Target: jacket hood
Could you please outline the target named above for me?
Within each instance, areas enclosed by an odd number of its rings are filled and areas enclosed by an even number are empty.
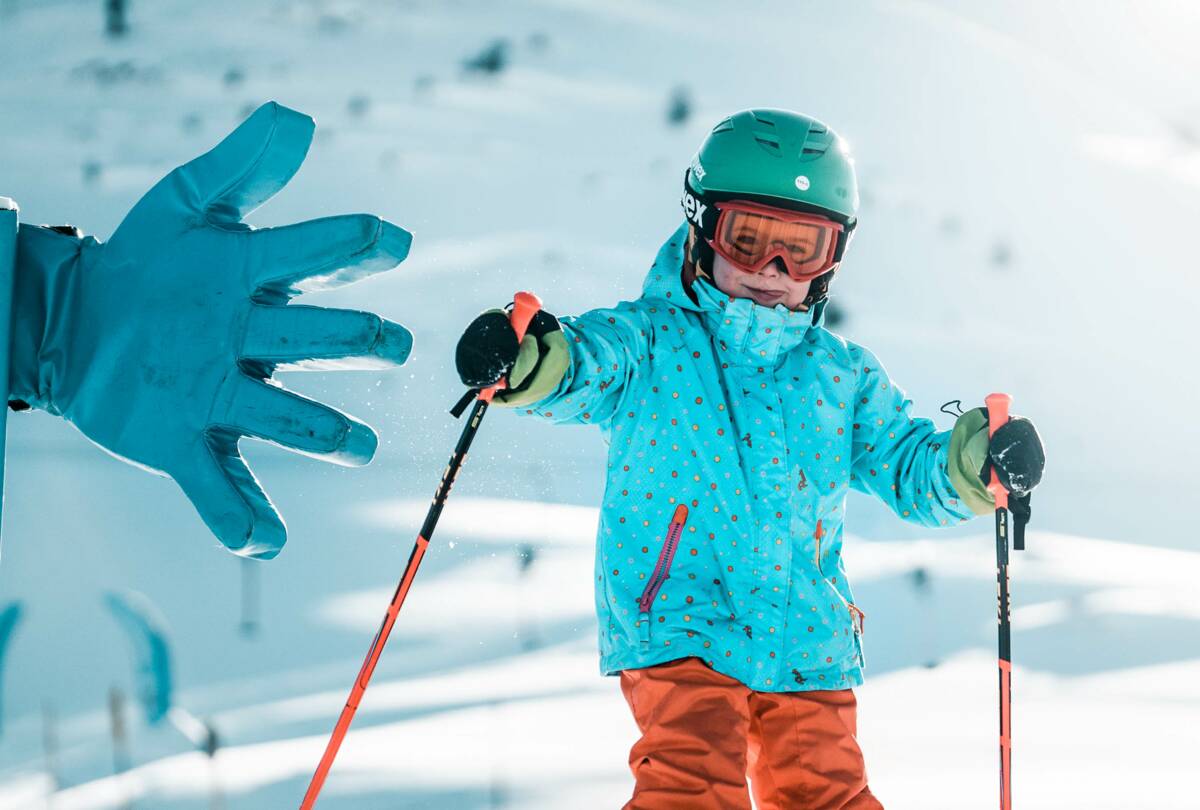
[[[802,342],[809,332],[823,327],[826,299],[809,311],[793,311],[780,304],[773,307],[761,306],[751,299],[730,297],[705,280],[698,278],[692,287],[695,301],[684,287],[682,273],[688,227],[685,221],[662,245],[645,279],[641,298],[648,301],[657,299],[701,315],[707,329],[717,340],[741,350],[735,354],[748,362],[778,361],[784,353]]]

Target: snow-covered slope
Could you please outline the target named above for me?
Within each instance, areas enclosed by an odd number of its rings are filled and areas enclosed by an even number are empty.
[[[458,325],[522,287],[538,291],[550,312],[571,313],[636,294],[648,261],[677,220],[681,172],[709,125],[731,110],[759,104],[805,109],[835,124],[858,153],[865,200],[862,226],[834,291],[848,318],[839,331],[873,348],[927,416],[950,398],[971,406],[992,390],[1008,390],[1045,435],[1050,467],[1035,500],[1030,549],[1015,559],[1016,791],[1021,808],[1195,808],[1186,774],[1198,746],[1196,543],[1186,490],[1200,438],[1195,418],[1193,224],[1200,213],[1200,102],[1194,93],[1200,13],[1188,4],[880,1],[838,5],[468,0],[134,3],[125,40],[103,39],[100,2],[0,0],[0,193],[18,199],[28,222],[73,222],[103,237],[158,175],[211,145],[259,102],[272,98],[317,116],[319,136],[300,175],[253,219],[262,226],[346,211],[377,211],[416,233],[412,257],[394,274],[311,301],[372,308],[411,327],[418,341],[411,363],[396,374],[290,375],[289,385],[341,405],[381,430],[381,457],[365,471],[335,470],[258,445],[246,451],[290,523],[290,546],[259,571],[263,602],[258,636],[240,635],[239,561],[219,552],[174,485],[108,459],[62,423],[40,415],[11,416],[0,602],[21,599],[27,609],[3,667],[0,807],[44,807],[43,707],[56,719],[55,807],[206,807],[216,782],[229,808],[294,807],[383,609],[459,426],[444,413],[459,393],[450,359]],[[629,791],[624,755],[635,734],[614,683],[594,674],[589,511],[600,498],[604,446],[594,430],[548,427],[493,413],[479,438],[321,807],[615,807]],[[992,541],[985,521],[930,537],[856,494],[848,510],[850,574],[869,616],[861,727],[875,786],[890,808],[991,807],[995,800]],[[133,772],[113,780],[105,702],[111,685],[131,688],[127,643],[98,604],[115,587],[142,590],[171,622],[181,703],[218,726],[226,748],[209,764],[172,731],[132,724]],[[503,39],[503,69],[489,75],[463,65]],[[669,125],[666,111],[679,87],[690,100],[687,120]]]
[[[575,541],[595,523],[594,511],[561,505],[462,498],[447,517],[447,534],[481,551],[473,561],[421,581],[388,652],[393,659],[430,649],[472,648],[511,639],[509,653],[419,675],[376,678],[322,807],[610,807],[620,805],[629,790],[623,755],[636,733],[614,681],[598,677],[590,624],[590,550]],[[1185,779],[1200,740],[1196,724],[1200,662],[1155,662],[1150,642],[1133,655],[1108,646],[1143,632],[1162,642],[1162,629],[1196,620],[1190,585],[1200,573],[1200,554],[1036,532],[1012,569],[1022,607],[1014,614],[1016,660],[1015,689],[1017,802],[1030,808],[1190,808]],[[928,540],[882,543],[852,537],[846,562],[856,573],[860,602],[868,609],[868,647],[873,676],[860,692],[861,734],[876,791],[890,806],[934,808],[989,807],[995,767],[995,660],[985,649],[993,634],[989,536],[943,542]],[[91,780],[55,793],[56,809],[202,806],[217,785],[231,807],[286,807],[301,794],[345,695],[344,683],[329,688],[266,701],[223,692],[226,707],[210,717],[230,743],[211,761],[197,751],[166,754],[121,775]],[[387,588],[336,596],[308,610],[312,621],[347,627],[368,639],[390,594]],[[501,510],[517,524],[552,515],[563,537],[532,540],[543,556],[523,574],[512,562],[511,543],[493,536],[494,516]],[[0,790],[0,806],[39,806],[46,782],[27,762]],[[374,512],[408,530],[419,520],[415,501],[382,506]],[[1128,571],[1152,568],[1169,573],[1158,579]],[[444,594],[468,592],[479,598],[448,602]],[[1107,779],[1094,778],[1101,765],[1110,769]],[[1071,661],[1064,648],[1089,660]]]

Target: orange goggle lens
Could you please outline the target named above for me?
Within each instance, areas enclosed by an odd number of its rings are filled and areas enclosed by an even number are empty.
[[[715,204],[719,214],[714,238],[708,241],[714,250],[743,272],[758,273],[773,259],[780,257],[790,277],[796,280],[808,280],[825,273],[833,266],[842,225],[820,216],[786,211],[752,203],[733,202]]]

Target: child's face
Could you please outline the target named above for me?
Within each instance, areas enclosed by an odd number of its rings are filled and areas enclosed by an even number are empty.
[[[802,304],[809,291],[811,280],[796,281],[780,269],[778,260],[772,261],[758,273],[747,273],[738,269],[718,253],[713,258],[713,272],[715,284],[720,291],[734,298],[750,298],[760,305],[771,307],[780,304],[793,311],[807,311],[808,307]]]

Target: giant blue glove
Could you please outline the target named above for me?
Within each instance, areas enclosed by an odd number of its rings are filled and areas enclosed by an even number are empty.
[[[107,243],[22,224],[18,232],[9,397],[64,417],[100,446],[133,463],[174,477],[217,538],[238,555],[273,558],[287,539],[283,521],[238,452],[239,437],[251,435],[305,454],[348,465],[366,464],[374,454],[378,440],[367,424],[284,389],[269,379],[278,368],[379,368],[403,364],[412,346],[409,331],[372,313],[284,305],[299,292],[337,287],[393,267],[407,256],[411,234],[372,215],[346,215],[256,231],[241,219],[279,191],[299,169],[312,139],[313,120],[272,102],[260,108],[212,151],[171,172],[137,203]]]

